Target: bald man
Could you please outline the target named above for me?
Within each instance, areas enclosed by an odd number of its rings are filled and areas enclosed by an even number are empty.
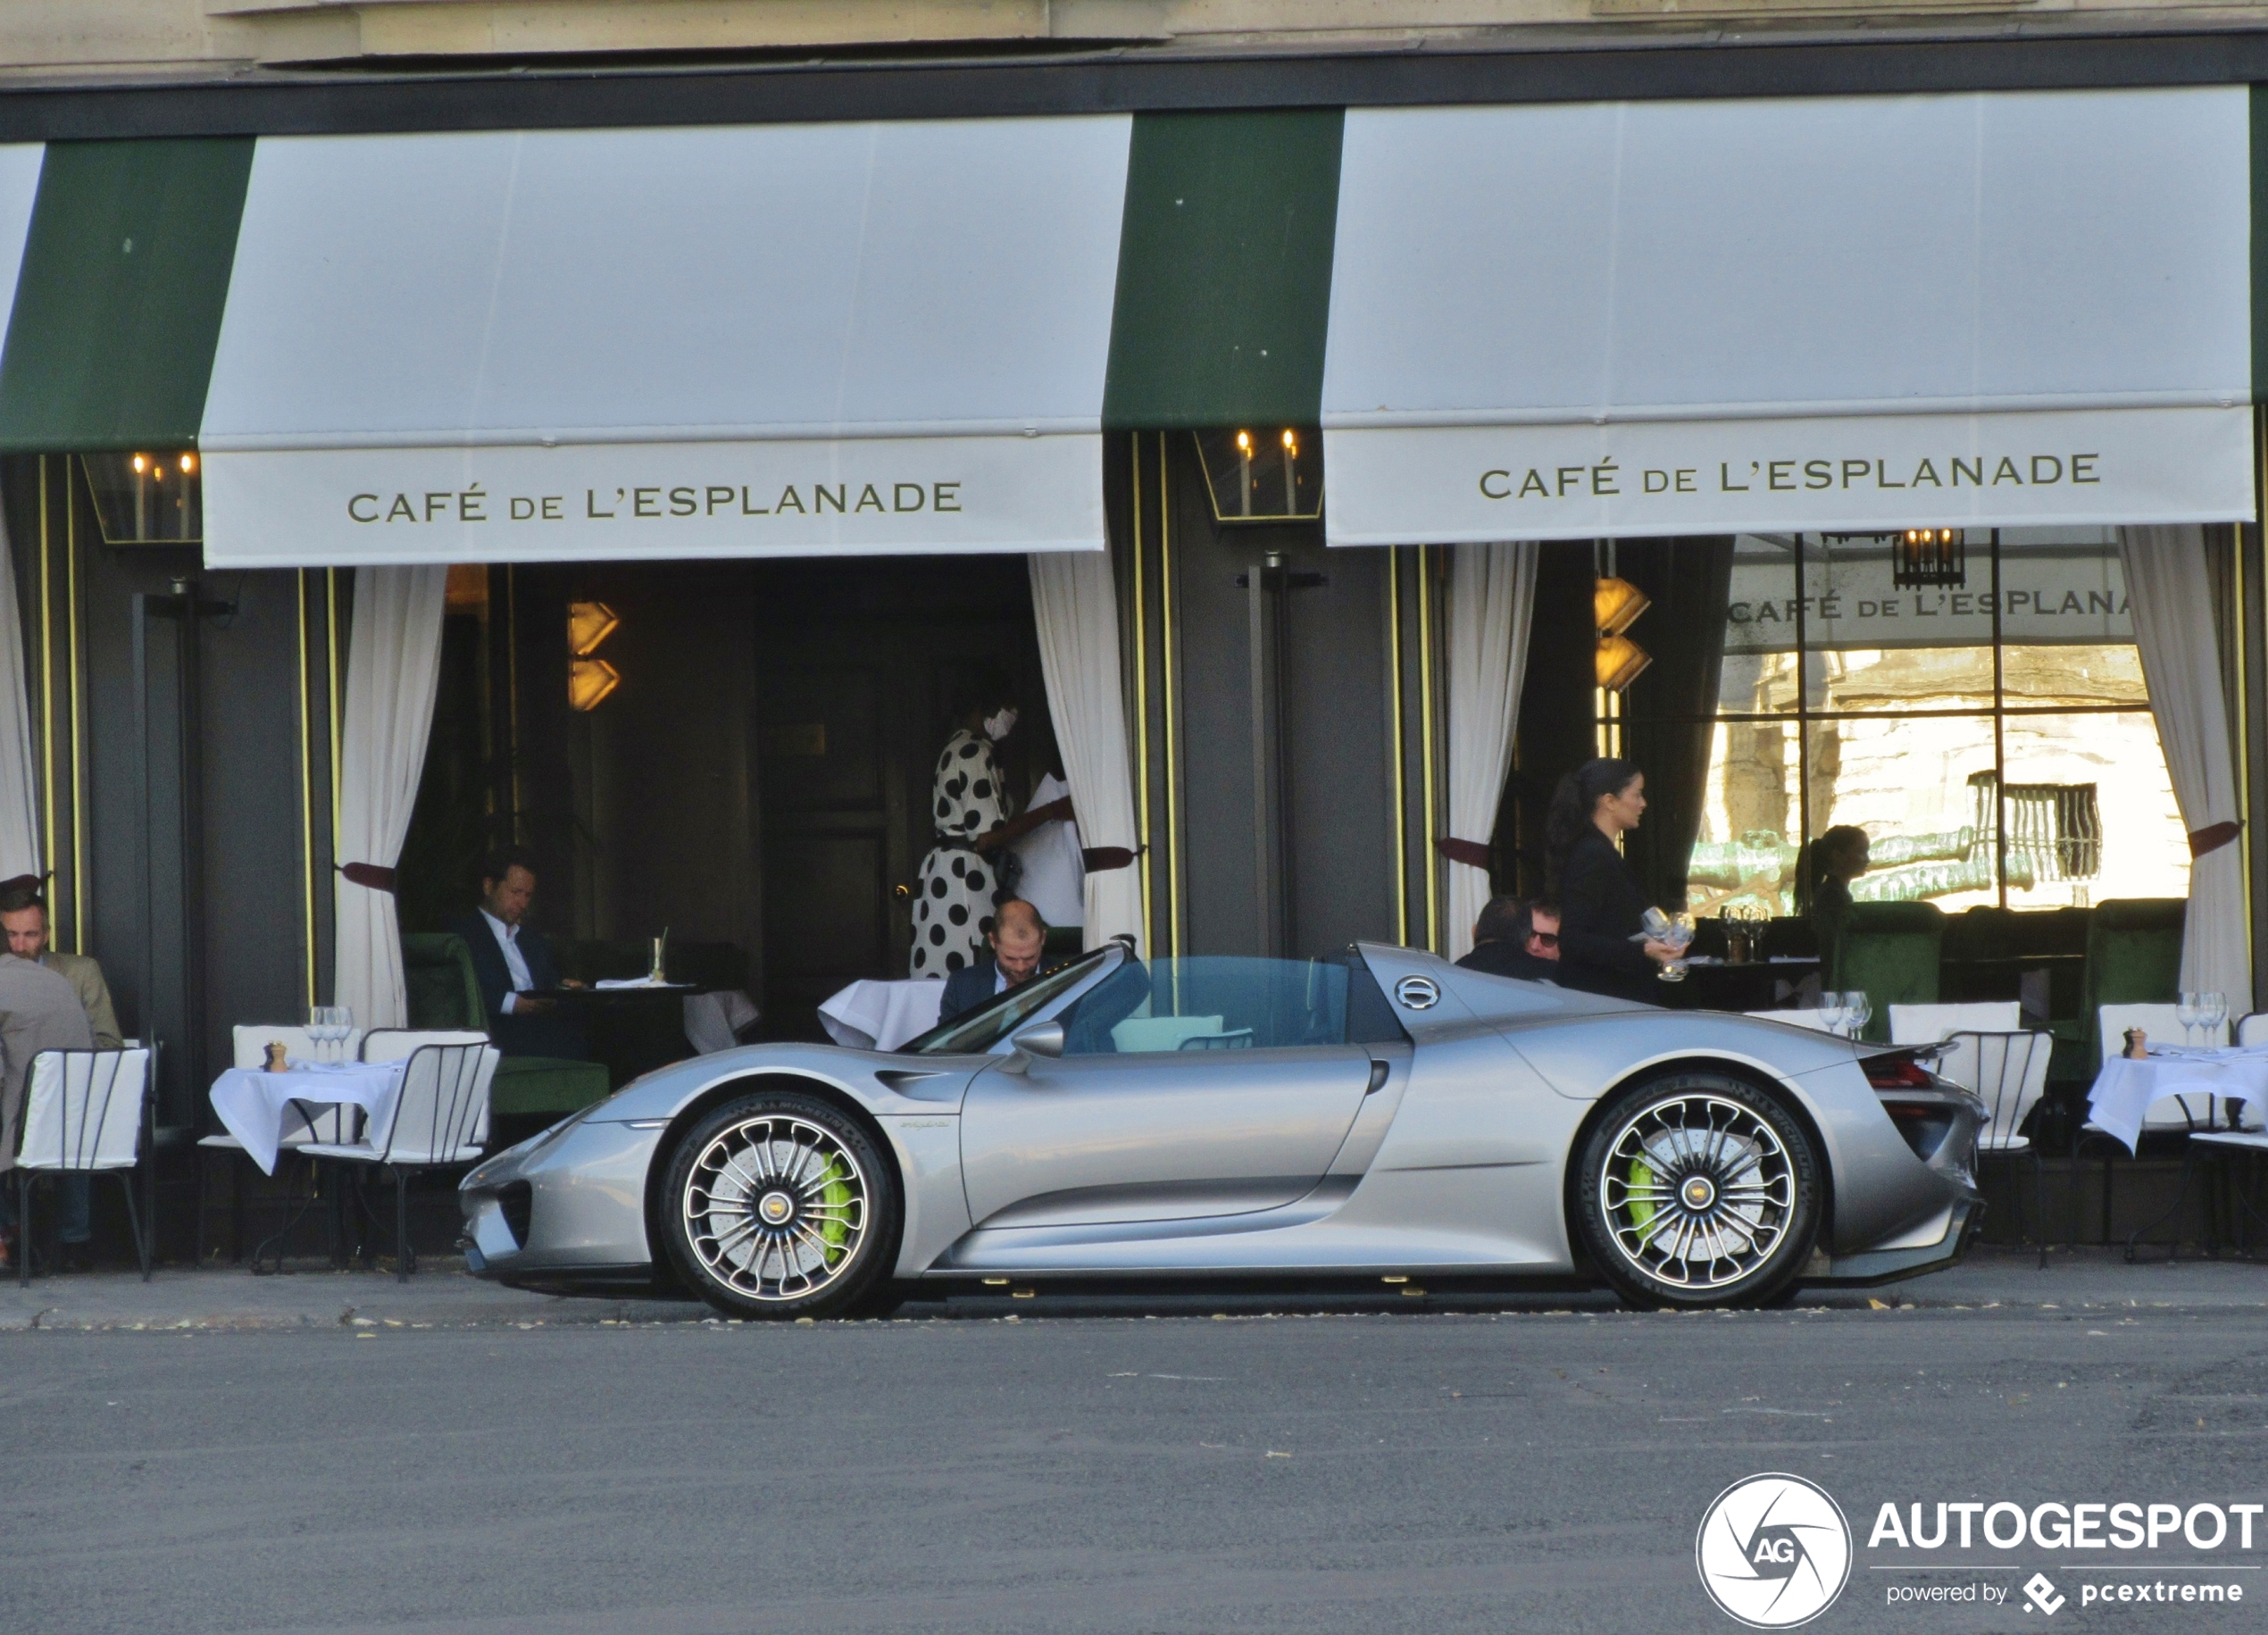
[[[991,1002],[996,997],[1029,980],[1037,972],[1048,929],[1035,905],[1021,898],[1012,898],[998,906],[987,938],[990,951],[970,966],[949,975],[940,1006],[940,1023],[952,1022]]]

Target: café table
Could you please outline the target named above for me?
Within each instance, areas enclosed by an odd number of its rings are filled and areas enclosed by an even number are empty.
[[[1797,992],[1805,979],[1820,970],[1819,959],[1801,956],[1779,956],[1735,963],[1713,956],[1692,956],[1684,962],[1688,974],[1682,983],[1656,983],[1663,997],[1656,1002],[1669,1007],[1737,1011],[1772,1009],[1786,1004]]]
[[[706,990],[698,983],[605,979],[593,985],[544,990],[539,997],[578,1017],[589,1058],[605,1064],[611,1083],[617,1086],[693,1054],[684,1029],[684,1000]]]
[[[271,1072],[260,1068],[231,1068],[221,1072],[211,1087],[208,1099],[222,1123],[264,1173],[273,1175],[287,1118],[296,1113],[304,1118],[311,1108],[351,1105],[363,1109],[371,1142],[381,1145],[389,1130],[407,1064],[314,1064],[293,1061],[285,1072]]]
[[[2268,1046],[2210,1048],[2155,1044],[2140,1060],[2115,1055],[2105,1063],[2088,1097],[2090,1121],[2135,1152],[2146,1114],[2153,1105],[2173,1096],[2188,1095],[2247,1103],[2256,1108],[2268,1109]]]
[[[853,982],[827,999],[819,1007],[820,1021],[836,1044],[850,1048],[890,1051],[938,1026],[946,983],[938,978],[889,980],[866,980]]]

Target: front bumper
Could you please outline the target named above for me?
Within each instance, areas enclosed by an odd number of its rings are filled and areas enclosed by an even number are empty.
[[[458,1191],[465,1227],[459,1240],[471,1271],[482,1277],[513,1286],[559,1287],[595,1283],[637,1283],[653,1278],[654,1255],[646,1228],[645,1189],[660,1129],[578,1118],[483,1163],[466,1176]]]

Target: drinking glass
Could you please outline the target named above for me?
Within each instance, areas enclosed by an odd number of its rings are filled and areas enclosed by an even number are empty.
[[[1872,1014],[1871,1000],[1864,991],[1853,990],[1843,995],[1845,1018],[1848,1027],[1848,1037],[1855,1041]]]
[[[338,1043],[338,1059],[344,1063],[346,1045],[354,1030],[354,1017],[350,1006],[333,1006],[333,1021],[336,1030],[335,1038]]]
[[[313,1048],[312,1055],[319,1062],[322,1055],[322,1047],[327,1036],[328,1007],[310,1006],[305,1032]]]
[[[1845,995],[1833,991],[1822,991],[1818,1010],[1821,1021],[1828,1031],[1840,1034],[1847,1018]]]
[[[2228,1015],[2228,1002],[2225,995],[2219,992],[2208,992],[2201,995],[2200,1022],[2206,1030],[2208,1044],[2214,1047],[2220,1047],[2226,1042],[2222,1029]]]
[[[2176,1007],[2177,1019],[2183,1027],[2185,1033],[2185,1045],[2194,1046],[2197,1029],[2202,1020],[2202,997],[2198,992],[2185,990],[2179,993]]]
[[[1667,917],[1666,925],[1657,932],[1658,938],[1680,955],[1689,947],[1694,936],[1694,927],[1691,916],[1683,912]],[[1680,959],[1673,959],[1661,965],[1657,972],[1658,980],[1670,982],[1683,981],[1686,977],[1686,967]]]

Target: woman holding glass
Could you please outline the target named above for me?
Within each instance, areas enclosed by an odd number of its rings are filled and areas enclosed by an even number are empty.
[[[1643,935],[1648,905],[1639,881],[1616,844],[1622,834],[1638,827],[1646,807],[1643,773],[1628,761],[1601,756],[1561,779],[1547,818],[1547,895],[1560,904],[1561,985],[1640,1003],[1660,1003],[1660,991],[1653,983],[1658,969],[1678,957],[1681,949],[1669,942]]]

